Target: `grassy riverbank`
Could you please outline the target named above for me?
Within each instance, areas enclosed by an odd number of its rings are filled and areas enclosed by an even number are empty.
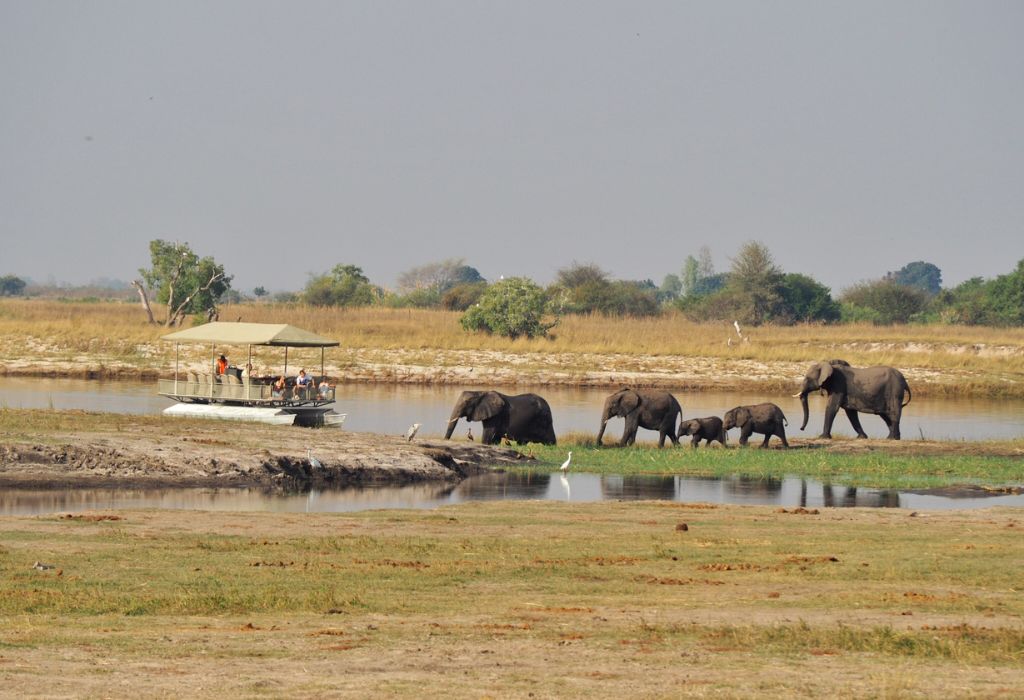
[[[169,510],[0,519],[0,679],[22,697],[146,695],[336,697],[545,697],[782,696],[905,697],[1020,696],[1024,691],[1024,602],[1017,589],[1024,555],[1020,510],[945,512],[917,516],[890,509],[801,511],[668,503],[489,502],[429,511],[384,511],[353,514],[206,513],[197,518]]]
[[[658,448],[647,445],[626,447],[593,447],[593,437],[575,442],[570,438],[557,446],[530,445],[522,451],[538,460],[524,468],[545,471],[556,469],[565,459],[567,450],[573,450],[571,469],[589,473],[630,475],[716,477],[739,475],[752,478],[777,479],[793,476],[846,485],[876,488],[929,488],[958,484],[969,484],[991,487],[1018,486],[1024,483],[1024,440],[972,442],[912,441],[866,441],[839,439],[831,441],[790,439],[791,449],[729,448]]]
[[[674,313],[650,319],[569,316],[562,320],[551,339],[509,339],[463,332],[456,312],[402,309],[328,309],[268,304],[223,307],[220,318],[259,322],[291,323],[339,340],[342,346],[327,353],[328,372],[344,381],[593,385],[647,384],[690,389],[741,389],[790,392],[810,362],[840,357],[858,366],[884,364],[901,368],[910,380],[915,396],[940,395],[1024,397],[1024,329],[951,326],[873,326],[869,325],[765,327],[745,329],[746,342],[740,342],[729,323],[695,324]],[[168,329],[147,325],[137,305],[109,302],[92,303],[2,299],[0,311],[0,373],[68,376],[164,377],[174,367],[174,346],[159,340]],[[181,362],[204,368],[211,360],[211,347],[182,346]],[[296,350],[289,356],[289,366],[319,367],[320,353]],[[279,367],[279,353],[262,347],[255,358],[256,366]],[[236,362],[244,362],[239,349],[225,349]]]

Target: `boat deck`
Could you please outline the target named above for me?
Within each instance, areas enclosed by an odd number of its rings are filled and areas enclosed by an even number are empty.
[[[190,375],[186,378],[158,380],[158,393],[174,400],[185,403],[221,404],[261,407],[313,407],[326,406],[335,402],[335,389],[332,387],[322,393],[312,386],[304,389],[290,386],[280,393],[273,391],[271,384],[251,382],[246,378],[239,379],[233,375],[222,375],[221,379],[211,380],[210,375]]]

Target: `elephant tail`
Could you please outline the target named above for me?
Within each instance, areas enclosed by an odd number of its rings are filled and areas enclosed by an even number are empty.
[[[909,385],[905,383],[905,386],[907,394],[907,398],[906,403],[901,404],[901,407],[906,407],[911,402],[912,394]]]

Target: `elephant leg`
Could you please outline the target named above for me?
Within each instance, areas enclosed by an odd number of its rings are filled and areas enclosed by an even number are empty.
[[[890,418],[889,415],[883,413],[879,415],[882,418],[889,430],[887,439],[900,440],[899,426],[899,422]]]
[[[761,447],[762,449],[767,448],[770,440],[771,435],[773,434],[771,430],[765,432],[763,441]]]
[[[498,444],[502,436],[498,433],[497,424],[493,422],[486,422],[485,420],[481,440],[483,444],[494,445]]]
[[[748,422],[741,428],[741,432],[739,442],[740,446],[747,446],[748,440],[750,436],[753,432],[753,426]]]
[[[698,446],[700,442],[701,438],[699,435],[694,435],[692,439],[691,444],[692,448],[696,449]]]
[[[819,438],[831,439],[831,432],[834,421],[840,406],[840,398],[837,394],[836,396],[831,397],[826,407],[823,431]]]
[[[639,426],[639,419],[635,416],[627,416],[625,419],[625,425],[623,435],[619,446],[630,446],[634,444]]]
[[[780,423],[776,430],[776,434],[781,440],[783,444],[783,449],[788,449],[789,447],[788,441],[785,432],[784,426]]]
[[[868,437],[864,431],[859,420],[859,415],[856,410],[847,408],[845,412],[850,422],[856,433],[858,438],[864,439]]]

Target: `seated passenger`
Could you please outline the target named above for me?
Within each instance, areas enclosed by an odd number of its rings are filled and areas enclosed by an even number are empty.
[[[298,376],[295,383],[295,390],[296,396],[304,396],[307,394],[307,390],[312,387],[313,382],[312,377],[307,375],[304,369],[300,369]]]
[[[329,384],[326,376],[324,376],[318,386],[318,392],[320,400],[329,400],[333,387]]]
[[[286,379],[282,374],[272,385],[272,398],[277,399],[283,399],[285,394],[286,386]]]
[[[216,375],[223,375],[226,373],[228,366],[228,362],[226,356],[222,354],[216,361]]]

